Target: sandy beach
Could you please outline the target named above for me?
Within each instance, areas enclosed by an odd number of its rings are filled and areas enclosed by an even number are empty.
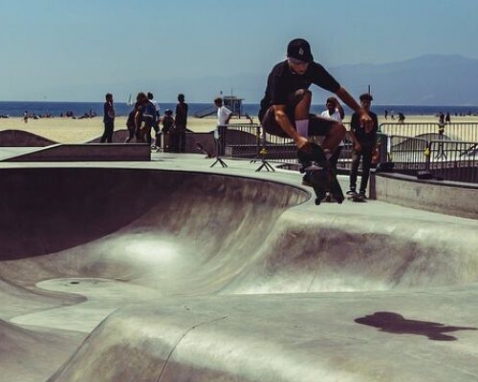
[[[74,119],[57,117],[46,119],[29,119],[27,124],[21,118],[16,118],[0,119],[0,131],[5,130],[21,130],[36,134],[59,143],[80,143],[88,141],[102,135],[103,131],[103,126],[102,117],[97,117],[89,119]],[[195,132],[207,132],[211,131],[215,128],[216,120],[214,117],[210,117],[202,119],[191,117],[188,120],[188,128]],[[427,116],[407,116],[406,123],[437,123],[437,117],[432,115]],[[451,122],[458,123],[478,123],[478,117],[474,116],[467,116],[465,117],[453,117]],[[126,117],[118,117],[115,122],[115,130],[126,129]],[[397,120],[390,120],[386,121],[383,116],[379,116],[379,124],[386,122],[398,125]],[[233,119],[230,123],[248,123],[247,119]],[[344,122],[348,122],[350,118],[347,115]],[[258,121],[257,117],[253,117],[254,122]]]

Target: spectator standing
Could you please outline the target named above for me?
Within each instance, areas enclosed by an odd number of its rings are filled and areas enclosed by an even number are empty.
[[[162,147],[164,150],[166,152],[171,150],[171,134],[174,135],[175,126],[174,125],[175,121],[173,117],[173,112],[169,109],[165,110],[165,115],[162,120],[162,134],[163,138]],[[178,145],[177,138],[174,138],[177,140],[174,143],[177,151]]]
[[[404,114],[401,112],[399,112],[398,115],[398,123],[400,124],[404,124],[406,118]]]
[[[214,132],[214,138],[217,144],[217,155],[222,155],[223,148],[222,143],[220,139],[221,135],[221,127],[227,125],[232,117],[232,111],[227,108],[227,107],[223,105],[223,100],[220,96],[213,101],[217,109],[217,126]]]
[[[101,138],[100,142],[103,143],[106,141],[108,143],[112,143],[113,132],[114,130],[115,111],[113,101],[113,95],[110,93],[106,93],[105,98],[106,102],[104,104],[104,120],[103,118],[104,126],[104,132]]]
[[[156,111],[154,106],[149,100],[146,94],[140,91],[137,96],[136,111],[135,115],[136,137],[139,142],[146,142],[151,146],[151,129],[155,122],[156,118]]]
[[[359,195],[364,198],[365,198],[371,165],[373,152],[376,144],[378,125],[378,119],[376,114],[370,111],[371,105],[373,98],[368,92],[360,96],[361,107],[366,111],[373,121],[373,126],[371,130],[367,132],[360,120],[360,114],[356,113],[356,112],[352,115],[350,136],[353,142],[352,166],[350,176],[350,189],[346,194],[353,196],[357,195],[356,189],[357,175],[361,157],[362,159],[362,175]]]
[[[188,116],[188,104],[185,102],[185,98],[184,94],[179,94],[177,100],[178,98],[178,103],[176,107],[175,123],[177,134],[179,152],[183,153],[185,152],[186,142],[187,118]]]
[[[345,115],[344,110],[340,103],[336,97],[329,97],[326,102],[326,110],[321,113],[321,117],[329,118],[341,123]],[[329,161],[334,169],[336,169],[339,157],[344,145],[344,141],[342,140],[334,152]]]
[[[449,112],[447,112],[445,118],[445,122],[447,123],[451,123],[451,117]]]
[[[154,97],[153,93],[149,92],[148,92],[147,96],[149,100],[153,105],[156,111],[155,120],[152,127],[155,132],[155,142],[159,142],[160,142],[161,138],[160,136],[161,134],[159,127],[160,119],[160,107],[158,103],[154,98]],[[153,149],[156,148],[156,143],[152,146]]]
[[[126,124],[127,130],[128,128],[129,135],[126,139],[124,143],[128,143],[132,140],[135,135],[136,127],[135,122],[135,118],[137,110],[137,105],[135,105],[133,109],[130,112],[127,119]]]
[[[329,118],[341,123],[345,115],[344,109],[343,108],[336,97],[329,97],[326,101],[326,110],[321,113],[321,117]],[[344,146],[344,140],[342,140],[337,147],[330,158],[329,161],[334,170],[337,170],[337,164],[341,153]],[[328,190],[326,198],[326,201],[332,201],[332,195]]]

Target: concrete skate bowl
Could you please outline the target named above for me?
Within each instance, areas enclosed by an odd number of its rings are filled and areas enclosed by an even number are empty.
[[[0,147],[44,147],[58,143],[38,135],[28,132],[20,130],[4,130],[0,132]]]
[[[278,357],[274,342],[266,342],[272,317],[278,322],[299,313],[314,313],[302,303],[310,292],[342,292],[404,290],[472,283],[478,279],[475,251],[467,248],[474,243],[463,239],[461,247],[449,239],[453,234],[437,223],[428,230],[417,230],[408,224],[377,218],[364,225],[363,216],[317,213],[305,215],[300,211],[309,195],[301,189],[279,183],[218,175],[147,170],[92,168],[0,169],[0,302],[0,334],[8,333],[5,349],[15,349],[19,358],[26,347],[37,350],[23,355],[26,364],[22,381],[44,380],[53,374],[50,381],[214,381],[248,381],[307,380],[291,372],[289,378],[275,379],[274,366],[282,376],[293,357],[294,345]],[[276,360],[263,371],[242,376],[237,363],[262,363],[252,354],[255,345],[267,360]],[[174,353],[187,334],[207,328],[207,342],[192,336],[185,353]],[[75,348],[69,350],[65,338],[91,333],[81,344],[71,341]],[[236,344],[230,352],[214,355],[218,343]],[[0,367],[13,375],[11,360],[0,354]],[[225,329],[212,330],[233,315],[239,317]],[[52,348],[49,360],[34,359],[34,354]],[[280,310],[289,300],[290,295],[298,305],[286,313]],[[259,345],[250,338],[267,334]],[[305,330],[294,325],[295,334]],[[197,363],[201,357],[214,360]],[[32,332],[17,325],[28,325]]]

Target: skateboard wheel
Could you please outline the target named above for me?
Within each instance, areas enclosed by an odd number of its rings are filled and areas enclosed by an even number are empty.
[[[321,200],[318,198],[316,198],[315,201],[315,205],[320,205],[321,204]]]

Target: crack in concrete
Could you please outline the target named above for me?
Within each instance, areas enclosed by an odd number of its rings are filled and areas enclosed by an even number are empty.
[[[160,382],[163,375],[166,369],[168,363],[174,352],[182,340],[191,332],[197,328],[203,326],[216,322],[224,320],[228,318],[228,316],[218,318],[195,325],[190,328],[181,336],[177,342],[173,347],[167,357],[164,363],[160,373],[157,379],[156,378],[156,382]]]

